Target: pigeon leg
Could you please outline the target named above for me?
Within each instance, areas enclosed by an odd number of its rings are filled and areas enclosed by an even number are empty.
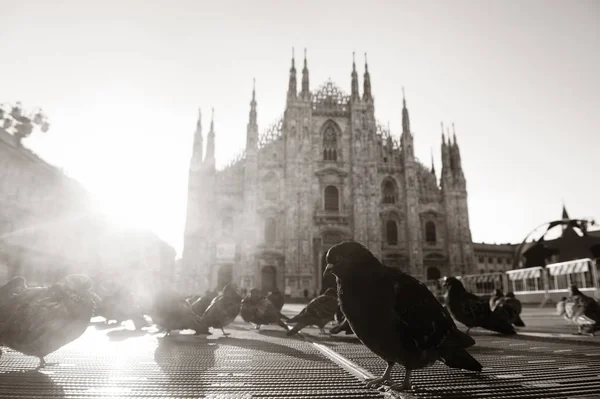
[[[366,386],[369,388],[373,387],[377,387],[379,385],[384,382],[389,381],[390,377],[391,371],[394,365],[394,362],[387,362],[387,366],[382,376],[378,378],[366,380]]]
[[[277,320],[277,325],[281,326],[283,328],[287,331],[289,331],[290,330],[286,323],[284,322],[280,319]]]
[[[409,389],[411,389],[412,386],[410,380],[412,370],[408,369],[405,369],[405,376],[404,380],[402,384],[395,384],[390,387],[390,388],[395,390],[398,391],[403,391]]]
[[[57,362],[52,363],[46,362],[44,357],[42,356],[39,357],[40,362],[38,368],[36,369],[40,369],[43,368],[47,366],[52,366],[58,364]]]
[[[470,331],[471,327],[468,327],[467,331],[466,329],[466,334],[469,335],[470,335]]]
[[[230,334],[225,332],[223,328],[221,328],[221,330],[224,336],[229,336]]]

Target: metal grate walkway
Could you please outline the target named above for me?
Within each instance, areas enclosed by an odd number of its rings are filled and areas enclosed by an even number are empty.
[[[60,363],[35,372],[39,360],[6,350],[0,360],[0,398],[218,398],[383,398],[383,393],[365,388],[363,383],[326,358],[311,344],[297,338],[284,337],[284,330],[271,328],[263,332],[248,331],[250,326],[235,326],[227,329],[233,336],[223,337],[219,331],[208,338],[185,336],[162,338],[162,334],[156,336],[114,331],[103,332],[90,328],[83,337],[48,357],[47,361]]]
[[[354,376],[362,372],[348,372],[353,366],[337,359],[337,363],[323,354],[331,350],[376,376],[383,374],[384,362],[369,351],[353,336],[321,336],[315,328],[305,329],[304,339],[298,337],[288,338],[280,327],[264,327],[261,332],[252,331],[249,326],[237,321],[228,331],[233,335],[224,338],[218,330],[211,337],[177,336],[167,338],[157,335],[91,327],[80,339],[48,357],[46,361],[59,363],[36,372],[38,360],[6,349],[0,360],[0,398],[235,398],[294,398],[383,398],[390,395],[376,390],[366,389],[363,381]],[[583,338],[577,341],[518,336],[513,338],[501,337],[473,330],[477,343],[470,351],[485,366],[481,375],[450,369],[441,364],[412,373],[415,390],[402,395],[407,398],[591,398],[600,396],[600,338]],[[392,377],[400,383],[404,370],[397,365]],[[309,341],[321,344],[321,351]]]

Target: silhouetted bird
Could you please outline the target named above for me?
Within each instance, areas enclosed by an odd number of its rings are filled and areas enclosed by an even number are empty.
[[[86,330],[94,312],[95,304],[99,299],[92,289],[92,281],[88,276],[80,274],[74,274],[66,277],[48,287],[39,287],[31,288],[23,287],[25,281],[11,282],[0,289],[3,297],[6,292],[15,286],[20,287],[11,296],[0,305],[0,342],[5,346],[29,356],[37,356],[40,360],[40,367],[44,367],[46,363],[44,357],[80,337]]]
[[[516,334],[516,331],[504,311],[496,310],[492,312],[488,302],[471,293],[467,292],[461,282],[456,277],[450,277],[445,280],[444,285],[447,289],[446,302],[447,308],[455,319],[468,327],[467,335],[471,328],[478,327],[509,335]]]
[[[570,286],[570,297],[565,302],[565,310],[564,314],[567,315],[569,310],[572,314],[568,318],[579,326],[579,335],[583,332],[589,332],[592,336],[597,329],[600,323],[600,305],[597,301],[581,292],[575,284]]]
[[[209,327],[222,329],[221,330],[224,336],[230,335],[225,332],[223,328],[233,322],[239,313],[241,306],[241,297],[234,283],[230,283],[223,288],[223,292],[215,298],[206,310],[201,318],[200,324],[204,330]]]
[[[489,307],[493,312],[499,300],[504,297],[504,295],[503,291],[499,289],[495,289],[495,290],[494,294],[490,297],[489,302]]]
[[[287,323],[297,323],[292,329],[288,331],[287,335],[291,336],[300,331],[306,326],[315,325],[318,327],[321,333],[326,334],[324,328],[326,324],[334,319],[338,304],[337,295],[335,289],[331,288],[326,290],[324,294],[318,296],[309,302],[303,310],[295,316],[289,319]]]
[[[162,330],[166,330],[166,336],[170,335],[171,331],[178,330],[185,330],[190,329],[197,332],[204,331],[204,327],[200,323],[201,317],[194,313],[191,306],[184,296],[168,290],[161,291],[163,292],[158,292],[154,298],[153,303],[149,311],[149,315],[157,326]]]
[[[562,297],[556,306],[557,314],[564,317],[569,323],[572,323],[578,326],[578,334],[587,333],[593,335],[595,331],[598,327],[596,322],[588,317],[584,313],[584,307],[582,301],[577,298],[569,297],[571,298]]]
[[[373,352],[387,362],[387,368],[382,376],[368,382],[367,386],[373,386],[389,380],[391,371],[396,362],[405,367],[406,372],[404,382],[397,388],[406,389],[410,387],[411,371],[433,365],[438,359],[450,367],[476,371],[480,371],[483,366],[464,349],[476,344],[472,338],[458,330],[453,320],[426,286],[411,276],[396,269],[384,266],[367,248],[356,242],[343,242],[330,248],[326,256],[327,266],[324,274],[332,273],[336,276],[340,305],[345,316],[358,338]]]
[[[276,288],[268,294],[266,298],[274,305],[278,312],[282,312],[281,311],[284,305],[285,301],[284,295]]]
[[[95,316],[100,316],[105,318],[107,323],[113,320],[120,324],[122,321],[131,320],[136,330],[149,325],[144,317],[145,312],[139,301],[131,291],[125,287],[120,287],[117,291],[102,298],[95,311]]]
[[[241,305],[240,315],[244,321],[255,324],[257,330],[259,330],[261,325],[266,325],[275,323],[283,328],[287,331],[289,330],[288,326],[282,321],[280,313],[272,302],[266,298],[262,297],[257,289],[253,288],[248,296],[242,300]]]
[[[525,327],[525,324],[521,318],[520,315],[522,311],[522,305],[520,301],[516,298],[513,292],[509,292],[504,296],[498,299],[494,311],[504,311],[512,324],[519,327]]]

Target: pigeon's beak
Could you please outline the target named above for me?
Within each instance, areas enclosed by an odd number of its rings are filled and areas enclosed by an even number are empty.
[[[323,274],[323,277],[325,277],[331,274],[332,274],[333,268],[334,268],[334,264],[328,263]]]

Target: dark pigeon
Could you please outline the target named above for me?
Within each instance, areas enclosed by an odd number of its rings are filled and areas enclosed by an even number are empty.
[[[245,322],[255,324],[256,329],[259,330],[261,325],[276,324],[288,331],[289,329],[287,325],[282,321],[280,313],[271,301],[261,296],[258,290],[253,288],[248,296],[242,300],[240,312],[240,315]]]
[[[200,326],[202,331],[209,327],[222,329],[221,330],[224,336],[230,335],[224,331],[224,327],[230,324],[236,318],[240,311],[242,299],[237,290],[235,284],[231,283],[223,288],[222,294],[215,297],[201,318]]]
[[[166,331],[166,336],[169,336],[172,331],[192,329],[197,332],[204,331],[203,327],[200,323],[201,317],[194,313],[190,304],[185,297],[169,290],[165,290],[161,292],[158,292],[149,311],[149,315],[160,329]]]
[[[491,310],[488,302],[471,293],[467,292],[461,282],[456,277],[450,277],[445,280],[444,285],[447,289],[446,302],[447,308],[455,319],[468,327],[467,335],[472,327],[479,327],[507,335],[512,335],[517,333],[509,319],[508,315],[501,309]]]
[[[499,299],[496,304],[495,309],[491,309],[494,311],[497,309],[505,312],[509,320],[514,326],[521,327],[525,327],[525,324],[521,318],[520,315],[522,311],[522,305],[520,301],[516,298],[513,292],[508,292],[507,294]]]
[[[285,299],[282,293],[278,289],[274,289],[273,291],[268,294],[266,298],[274,305],[278,312],[282,312],[281,311],[285,303]]]
[[[131,320],[136,330],[147,327],[148,323],[144,317],[145,312],[140,302],[133,292],[125,287],[121,287],[116,291],[103,297],[95,311],[95,316],[100,316],[105,318],[107,323],[114,320],[119,324],[124,321]]]
[[[96,302],[100,300],[92,290],[92,281],[87,275],[75,274],[66,277],[51,286],[30,288],[26,287],[24,279],[12,285],[20,287],[8,299],[4,298],[0,306],[0,342],[5,346],[29,356],[37,356],[40,360],[40,367],[46,366],[45,357],[80,337],[86,330],[93,315]],[[5,294],[4,286],[0,291]]]
[[[290,336],[295,334],[307,326],[316,325],[322,334],[326,334],[324,328],[326,324],[334,319],[338,304],[337,295],[335,289],[329,288],[324,293],[311,300],[303,310],[295,316],[289,319],[287,323],[296,323],[296,325],[286,334]]]
[[[427,367],[440,360],[450,367],[476,371],[480,371],[483,366],[464,349],[476,344],[472,338],[458,330],[453,320],[427,287],[415,278],[397,269],[384,266],[367,248],[356,242],[344,242],[331,247],[327,254],[325,274],[331,273],[336,276],[340,305],[345,316],[356,335],[370,350],[387,362],[387,368],[382,376],[368,382],[367,387],[376,386],[390,379],[391,370],[396,362],[403,365],[406,371],[405,378],[401,386],[393,385],[393,388],[410,389],[410,378],[413,370]]]

